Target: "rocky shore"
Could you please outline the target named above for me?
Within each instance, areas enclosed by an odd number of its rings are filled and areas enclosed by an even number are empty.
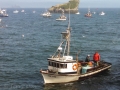
[[[70,13],[77,13],[78,12],[79,4],[80,0],[69,0],[69,2],[63,4],[59,4],[51,7],[51,8],[48,9],[49,12],[54,13],[61,13],[63,9],[65,13],[68,13],[70,10]]]

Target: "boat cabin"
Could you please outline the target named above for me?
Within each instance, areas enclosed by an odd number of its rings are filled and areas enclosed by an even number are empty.
[[[52,72],[58,72],[58,73],[76,73],[77,72],[77,67],[75,67],[74,65],[76,65],[77,63],[76,63],[76,60],[73,60],[73,57],[72,56],[64,56],[63,58],[48,58],[48,70]],[[74,66],[74,67],[73,66]],[[74,68],[74,69],[73,69]]]

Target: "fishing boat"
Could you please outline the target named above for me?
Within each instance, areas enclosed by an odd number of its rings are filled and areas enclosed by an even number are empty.
[[[81,14],[78,12],[76,13],[74,14]]]
[[[0,9],[0,17],[8,17],[8,15],[5,9],[1,10],[3,9]]]
[[[92,15],[90,11],[90,9],[88,9],[88,13],[83,16],[87,17],[91,17]]]
[[[21,10],[21,12],[25,12],[25,10]]]
[[[56,19],[56,21],[64,21],[68,18],[64,15],[64,10],[62,10],[62,13],[59,18]]]
[[[18,13],[20,11],[16,10],[14,11],[12,12],[14,13]]]
[[[99,15],[104,15],[106,14],[102,11]]]
[[[48,11],[45,12],[41,15],[44,17],[51,17],[52,16],[50,12]]]
[[[2,20],[3,19],[0,19],[0,23]]]
[[[62,35],[62,39],[60,43],[60,44],[56,50],[56,51],[52,56],[47,59],[48,64],[48,68],[46,69],[40,69],[40,72],[43,77],[44,80],[44,84],[60,83],[64,83],[76,81],[87,78],[88,77],[95,75],[103,71],[105,71],[109,69],[110,69],[112,64],[108,62],[106,62],[102,60],[101,59],[98,66],[93,66],[95,65],[90,64],[90,62],[94,64],[93,60],[92,60],[89,62],[85,62],[85,60],[79,60],[78,58],[79,50],[75,57],[77,58],[73,58],[73,55],[70,54],[70,42],[71,34],[70,19],[69,21],[68,26],[66,30],[67,31],[65,31],[61,33]],[[68,17],[70,18],[70,16]]]

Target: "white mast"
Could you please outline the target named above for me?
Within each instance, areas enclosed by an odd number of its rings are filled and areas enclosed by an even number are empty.
[[[63,43],[65,44],[63,52],[63,55],[61,56],[67,56],[65,55],[69,56],[70,52],[70,37],[71,33],[70,22],[70,1],[69,3],[69,14],[68,27],[66,31],[67,32],[63,32],[61,33],[62,35],[62,39],[63,39],[56,52],[53,56],[54,57],[57,53],[58,52],[62,52],[62,47]],[[66,43],[64,43],[65,41]]]
[[[69,19],[67,32],[68,33],[67,44],[67,55],[69,55],[70,51],[70,1],[69,4]]]

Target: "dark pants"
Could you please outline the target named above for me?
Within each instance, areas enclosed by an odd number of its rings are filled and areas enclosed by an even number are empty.
[[[95,61],[94,59],[94,67],[99,66],[98,61]]]

